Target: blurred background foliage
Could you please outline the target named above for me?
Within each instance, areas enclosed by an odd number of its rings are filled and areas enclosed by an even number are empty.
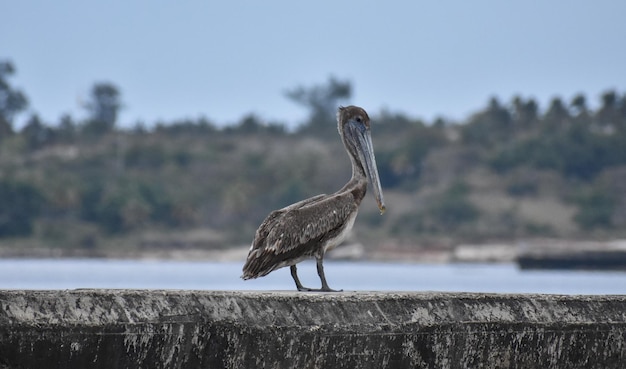
[[[222,248],[249,242],[262,219],[272,210],[319,193],[337,191],[350,177],[349,161],[336,132],[335,114],[337,106],[351,103],[352,83],[332,77],[320,85],[294,87],[284,95],[309,111],[309,119],[291,131],[281,122],[267,122],[251,113],[232,126],[220,127],[206,118],[119,125],[118,112],[125,107],[121,89],[109,82],[94,83],[82,120],[65,114],[56,122],[44,122],[30,109],[27,94],[10,84],[16,67],[9,61],[0,61],[0,244],[12,247],[41,246],[85,249],[167,247]],[[370,248],[381,244],[436,245],[471,241],[506,240],[527,237],[599,238],[622,237],[626,226],[626,95],[610,90],[602,95],[595,109],[590,108],[584,95],[576,95],[569,102],[555,97],[544,110],[535,100],[518,96],[505,104],[495,97],[463,121],[454,122],[441,118],[429,123],[387,110],[369,112],[373,121],[373,139],[388,212],[381,218],[370,196],[364,201],[356,235]],[[26,123],[19,128],[13,123],[18,115],[27,116]],[[200,229],[205,236],[198,239],[175,235],[197,235]]]

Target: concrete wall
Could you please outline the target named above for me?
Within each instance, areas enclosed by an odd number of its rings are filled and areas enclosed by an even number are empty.
[[[626,368],[626,296],[588,296],[508,295],[490,294],[349,292],[328,294],[285,292],[74,290],[70,291],[0,291],[0,368],[394,368]]]

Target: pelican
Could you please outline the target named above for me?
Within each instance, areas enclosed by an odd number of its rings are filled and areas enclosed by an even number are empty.
[[[356,106],[339,107],[337,115],[338,130],[352,165],[352,177],[339,191],[329,195],[322,194],[301,201],[270,213],[257,230],[244,266],[242,278],[246,280],[264,276],[277,269],[288,266],[298,291],[338,292],[329,287],[324,274],[323,261],[325,253],[333,249],[343,241],[353,226],[361,202],[365,195],[369,178],[379,210],[383,215],[385,207],[370,134],[370,120],[365,110]],[[298,277],[296,264],[308,258],[316,258],[317,272],[321,281],[321,289],[304,288]]]

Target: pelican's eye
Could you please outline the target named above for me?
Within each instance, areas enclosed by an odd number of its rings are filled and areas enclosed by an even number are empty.
[[[359,115],[358,117],[357,115],[356,120],[358,123],[362,123],[362,119]]]

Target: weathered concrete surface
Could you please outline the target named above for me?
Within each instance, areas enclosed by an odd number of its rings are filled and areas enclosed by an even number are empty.
[[[285,292],[148,291],[120,290],[73,290],[69,291],[0,291],[0,368],[349,368],[417,368],[626,368],[626,296],[569,296],[430,293],[388,293],[370,292],[326,294]]]

